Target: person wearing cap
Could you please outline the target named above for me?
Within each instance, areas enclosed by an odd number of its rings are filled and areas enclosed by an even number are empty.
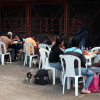
[[[12,54],[13,55],[12,53],[15,51],[12,49],[10,49],[7,47],[13,44],[12,39],[12,32],[9,32],[5,35],[7,36],[1,36],[0,38],[0,42],[3,42],[4,43],[6,47],[6,51],[9,52],[10,52],[11,56],[12,60],[13,58]],[[2,52],[4,52],[4,48],[2,48]],[[6,56],[5,58],[7,58]]]
[[[58,37],[57,36],[55,44],[52,46],[51,51],[49,57],[49,62],[50,66],[55,68],[59,70],[62,70],[61,63],[60,64],[60,59],[59,55],[63,54],[65,52],[61,49],[63,46],[64,42],[62,38]]]
[[[6,52],[8,50],[8,46],[11,45],[12,45],[12,32],[9,32],[5,35],[7,36],[1,36],[0,38],[0,42],[3,42],[4,43],[6,47]],[[2,50],[3,52],[3,49]]]

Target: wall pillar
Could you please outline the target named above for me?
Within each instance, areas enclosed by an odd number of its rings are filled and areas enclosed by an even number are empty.
[[[26,35],[25,33],[26,37],[28,37],[30,36],[30,4],[29,1],[26,5]]]
[[[66,1],[64,7],[65,5],[65,9],[64,12],[65,10],[64,15],[64,36],[68,36],[68,1]]]

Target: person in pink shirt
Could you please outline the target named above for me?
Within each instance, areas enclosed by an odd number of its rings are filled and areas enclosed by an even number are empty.
[[[8,47],[13,44],[12,39],[12,32],[9,32],[5,35],[7,36],[1,36],[0,38],[0,42],[3,42],[5,44],[6,48],[6,52],[10,52],[12,60],[14,56],[13,52],[14,54],[14,49],[9,49]],[[4,52],[4,48],[2,46],[2,52]],[[6,59],[8,58],[6,57],[5,57]]]
[[[8,46],[11,45],[12,45],[12,32],[9,32],[5,35],[7,36],[1,36],[0,38],[0,42],[3,42],[4,43],[6,47],[6,51],[8,51]],[[4,51],[4,48],[2,48],[2,51]]]

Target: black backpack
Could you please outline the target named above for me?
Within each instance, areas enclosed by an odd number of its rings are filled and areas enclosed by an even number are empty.
[[[44,85],[48,84],[49,80],[49,78],[48,71],[44,69],[39,69],[41,70],[38,70],[36,74],[34,76],[35,80],[35,84]]]

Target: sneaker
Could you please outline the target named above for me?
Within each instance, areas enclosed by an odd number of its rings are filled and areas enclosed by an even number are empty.
[[[84,89],[83,87],[82,92],[82,93],[86,94],[90,94],[92,92],[87,89]]]

